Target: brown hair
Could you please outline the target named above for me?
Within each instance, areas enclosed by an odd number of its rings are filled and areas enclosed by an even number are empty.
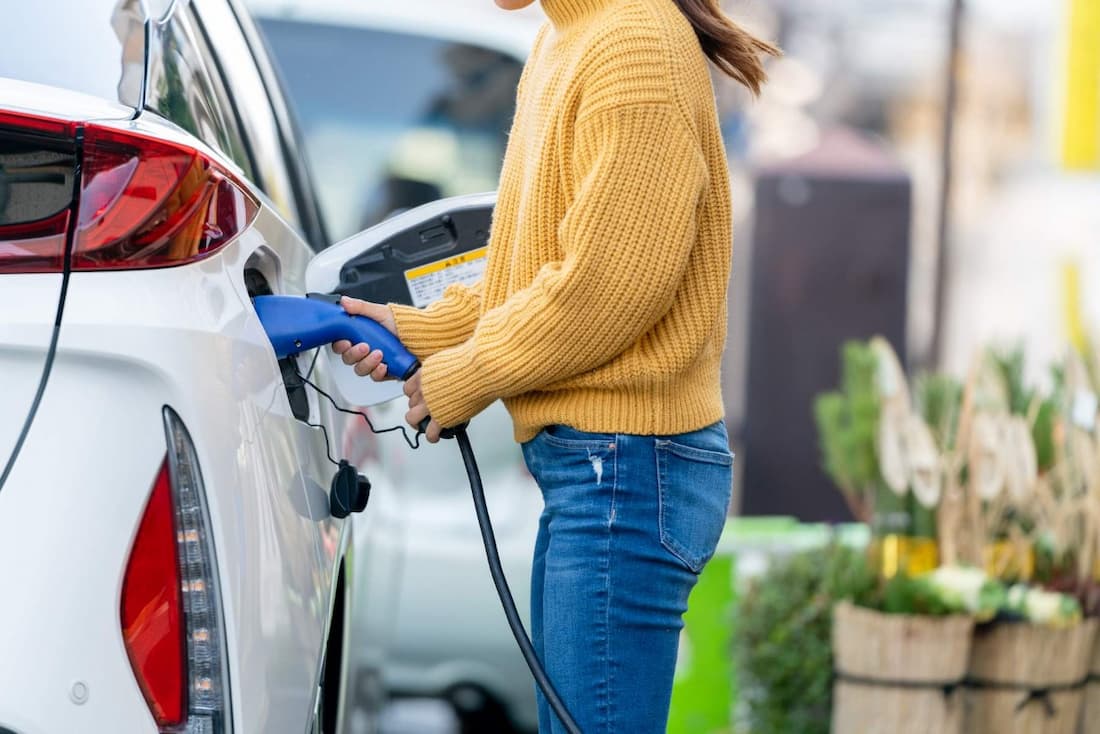
[[[777,56],[782,53],[777,46],[757,38],[740,27],[722,12],[717,0],[674,0],[694,28],[704,53],[721,71],[744,85],[757,95],[767,76],[760,58],[762,54]]]

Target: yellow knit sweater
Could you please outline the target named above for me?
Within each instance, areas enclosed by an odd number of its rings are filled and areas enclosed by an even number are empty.
[[[671,0],[541,0],[550,21],[541,31],[518,88],[517,111],[504,161],[484,278],[474,287],[451,286],[441,300],[422,310],[391,304],[400,338],[422,361],[422,390],[430,412],[444,427],[464,422],[501,397],[514,419],[516,440],[527,441],[546,425],[560,423],[591,432],[669,435],[698,429],[721,419],[720,363],[726,332],[726,293],[731,257],[731,222],[727,166],[706,59],[688,22]]]

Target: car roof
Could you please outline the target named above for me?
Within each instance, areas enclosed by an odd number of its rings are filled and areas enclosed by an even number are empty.
[[[528,55],[535,37],[545,18],[537,3],[522,11],[504,11],[496,7],[491,0],[248,0],[248,5],[253,14],[261,18],[274,18],[388,30],[429,36],[484,46],[523,59]]]

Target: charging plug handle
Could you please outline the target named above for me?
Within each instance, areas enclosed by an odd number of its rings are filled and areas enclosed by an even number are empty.
[[[262,325],[279,359],[345,339],[354,343],[366,343],[382,352],[389,373],[402,381],[408,381],[420,368],[419,360],[407,350],[397,337],[378,322],[365,317],[349,314],[341,307],[339,295],[310,293],[306,298],[289,296],[257,296],[253,298],[254,307]],[[455,429],[443,429],[441,438],[450,439],[456,437]],[[428,416],[416,428],[424,434],[431,420]]]
[[[391,374],[401,380],[406,380],[414,374],[419,367],[419,362],[389,330],[372,319],[347,313],[339,304],[338,297],[312,295],[307,298],[288,296],[257,296],[253,298],[254,307],[262,325],[279,359],[344,339],[356,343],[366,343],[382,352],[383,360]]]

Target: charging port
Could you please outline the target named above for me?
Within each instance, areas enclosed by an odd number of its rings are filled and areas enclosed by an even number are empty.
[[[289,356],[278,361],[282,378],[287,394],[292,413],[297,420],[308,421],[310,413],[308,398],[305,385],[299,376],[296,362],[297,356]],[[249,267],[244,270],[244,280],[249,297],[274,295],[266,276],[258,269]]]

